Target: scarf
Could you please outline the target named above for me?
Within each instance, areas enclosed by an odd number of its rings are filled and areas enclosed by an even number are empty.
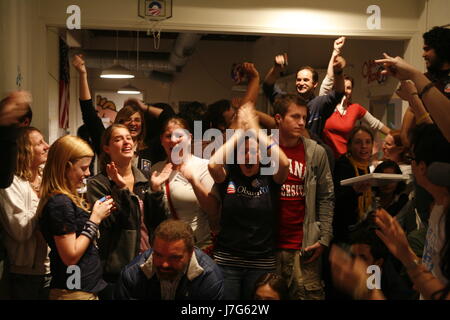
[[[359,220],[363,220],[365,216],[367,211],[371,205],[372,201],[372,192],[370,187],[369,190],[365,191],[362,195],[358,196],[358,212]],[[360,175],[358,169],[363,170],[364,174],[368,174],[368,163],[364,162],[359,162],[352,157],[351,155],[346,155],[349,160],[355,171],[355,176],[359,176]]]

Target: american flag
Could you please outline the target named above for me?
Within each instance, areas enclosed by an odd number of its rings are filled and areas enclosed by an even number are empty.
[[[70,90],[70,75],[69,62],[68,51],[69,49],[66,43],[61,39],[60,40],[59,46],[60,50],[60,66],[59,89],[59,127],[64,129],[68,129],[69,117]]]

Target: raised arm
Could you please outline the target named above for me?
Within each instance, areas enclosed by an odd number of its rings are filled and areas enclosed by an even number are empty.
[[[381,64],[386,68],[383,72],[385,74],[390,74],[401,80],[409,80],[413,81],[417,89],[419,97],[423,102],[425,107],[447,140],[450,141],[450,113],[447,111],[450,110],[450,100],[438,90],[426,76],[418,70],[399,57],[392,58],[384,52],[385,59],[380,59],[375,61],[376,63]]]
[[[0,188],[6,188],[10,186],[13,181],[14,173],[16,168],[17,152],[17,144],[16,140],[20,130],[19,126],[24,124],[24,117],[31,109],[30,105],[31,101],[31,95],[25,91],[17,91],[9,94],[7,97],[0,101],[0,147],[2,151],[2,157],[0,157]]]
[[[395,92],[404,100],[408,102],[411,109],[413,113],[417,124],[425,123],[429,124],[433,123],[432,119],[430,118],[424,105],[422,101],[418,95],[418,91],[413,82],[408,80],[401,81],[399,89]]]
[[[261,111],[256,110],[256,114],[259,120],[259,123],[264,127],[268,129],[275,129],[277,126],[276,122],[274,118],[268,114]]]
[[[84,59],[83,60],[83,55],[79,54],[78,55],[74,55],[72,62],[73,65],[77,71],[79,75],[79,90],[80,100],[89,100],[92,98],[90,92],[87,75],[87,72]]]
[[[375,222],[379,228],[376,233],[384,243],[391,253],[402,262],[415,288],[427,299],[432,298],[435,293],[443,289],[445,286],[442,282],[432,275],[432,274],[419,260],[419,259],[409,245],[405,234],[402,228],[396,219],[392,217],[383,209],[379,209],[376,213]],[[445,299],[450,299],[448,295]]]
[[[257,117],[255,111],[254,105],[249,103],[241,107],[238,114],[238,119],[239,127],[245,131],[250,130],[254,131],[256,133],[260,147],[268,151],[268,156],[272,159],[278,159],[278,169],[273,175],[273,179],[276,183],[281,184],[285,181],[289,173],[289,161],[287,157],[283,151],[279,147],[279,145],[266,135],[264,131],[259,127]]]
[[[246,75],[247,75],[248,81],[247,89],[246,93],[241,102],[241,106],[242,105],[248,102],[255,104],[257,103],[259,93],[259,89],[260,77],[259,73],[255,67],[253,63],[245,62],[242,68]]]
[[[276,81],[280,76],[280,73],[285,70],[285,66],[287,65],[287,55],[285,52],[284,54],[280,54],[275,56],[274,61],[274,65],[269,71],[266,75],[264,79],[264,84],[269,85],[274,85]]]
[[[225,167],[226,160],[229,154],[233,152],[236,146],[238,140],[242,135],[242,130],[236,130],[232,137],[225,142],[214,154],[210,159],[208,166],[208,169],[213,179],[216,183],[222,183],[226,178],[228,173]]]
[[[345,83],[344,78],[343,71],[346,65],[346,61],[345,60],[342,56],[338,55],[334,58],[333,64],[334,82],[334,88],[336,92],[344,94],[345,92]]]
[[[138,106],[145,115],[146,113],[155,118],[158,118],[163,111],[163,109],[152,106],[153,105],[146,104],[142,101],[138,99],[134,98],[129,98],[124,102],[124,106],[130,103]]]
[[[101,146],[101,138],[103,133],[105,129],[103,124],[95,109],[90,92],[87,75],[87,70],[85,66],[85,62],[82,55],[75,55],[73,58],[72,63],[79,75],[79,90],[80,106],[82,114],[83,121],[86,126],[90,136],[92,140],[94,150],[97,154],[101,154],[100,144]]]
[[[191,165],[192,162],[188,161],[183,163],[178,169],[181,173],[188,181],[191,185],[200,206],[203,210],[208,216],[208,221],[210,222],[210,226],[214,226],[217,231],[217,226],[219,225],[220,209],[220,203],[218,199],[213,195],[212,190],[214,183],[214,181],[208,171],[204,172],[194,172],[193,169],[194,169]]]
[[[329,93],[333,88],[334,80],[334,67],[333,69],[334,62],[336,57],[341,54],[341,50],[343,47],[345,43],[345,37],[340,37],[334,41],[334,44],[333,49],[327,69],[327,73],[325,78],[323,80],[320,87],[319,96],[325,95]]]

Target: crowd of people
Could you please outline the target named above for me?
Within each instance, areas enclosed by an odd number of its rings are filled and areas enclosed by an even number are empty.
[[[176,114],[170,105],[161,103],[151,105],[136,99],[127,100],[111,125],[105,128],[93,105],[83,55],[74,55],[72,63],[79,75],[80,104],[84,125],[84,138],[68,135],[59,138],[49,146],[41,132],[30,125],[32,121],[31,96],[25,91],[13,92],[0,101],[0,144],[4,153],[0,166],[0,259],[3,263],[0,298],[20,300],[118,300],[139,299],[162,300],[299,300],[384,299],[393,300],[450,299],[450,37],[450,29],[435,27],[424,34],[424,57],[428,71],[425,75],[399,57],[385,56],[375,62],[384,68],[382,72],[401,81],[396,94],[409,104],[400,128],[389,128],[352,99],[352,92],[357,87],[353,78],[345,74],[344,36],[335,40],[326,75],[317,97],[314,90],[320,85],[316,69],[305,65],[298,69],[295,82],[296,92],[282,92],[276,83],[287,64],[287,54],[274,56],[274,64],[262,80],[253,62],[243,63],[239,71],[248,80],[246,93],[242,98],[222,99],[209,105],[194,102]],[[264,93],[272,106],[272,114],[263,113],[256,108],[261,81]],[[212,134],[202,136],[215,138],[198,142],[191,136],[197,121]],[[375,153],[374,143],[376,134],[384,135],[382,159]],[[369,284],[372,274],[367,270],[381,270],[380,278]],[[384,174],[385,179],[368,179],[370,173]],[[342,184],[343,180],[356,178],[357,182]],[[94,158],[98,164],[97,172],[92,172]]]

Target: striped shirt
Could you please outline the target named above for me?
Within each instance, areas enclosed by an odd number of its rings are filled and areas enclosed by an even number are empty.
[[[262,269],[271,269],[275,268],[276,260],[274,255],[270,255],[265,258],[260,258],[252,259],[241,257],[219,250],[214,253],[214,258],[215,262],[219,265],[231,267],[249,268]]]

